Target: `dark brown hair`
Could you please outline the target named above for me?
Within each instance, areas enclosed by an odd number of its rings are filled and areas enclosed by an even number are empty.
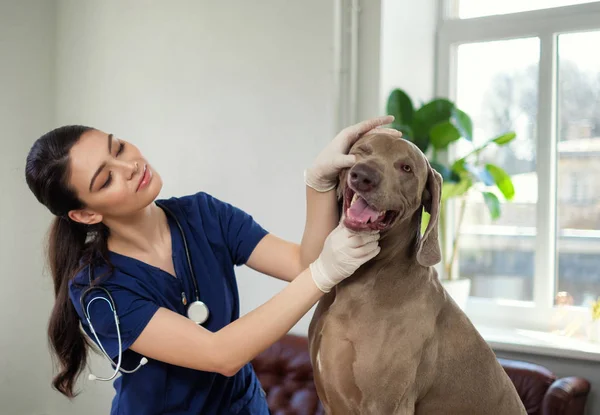
[[[35,141],[27,157],[25,172],[27,184],[39,202],[46,206],[55,216],[48,234],[47,257],[54,285],[55,301],[48,324],[48,340],[58,371],[52,382],[54,388],[69,398],[76,396],[73,390],[75,382],[87,363],[88,347],[92,345],[80,328],[78,315],[69,297],[69,281],[98,254],[107,261],[107,249],[108,228],[102,223],[90,226],[73,221],[68,216],[68,211],[85,207],[74,190],[70,188],[68,180],[70,174],[69,151],[84,133],[93,129],[85,126],[73,125],[58,128],[46,133]]]

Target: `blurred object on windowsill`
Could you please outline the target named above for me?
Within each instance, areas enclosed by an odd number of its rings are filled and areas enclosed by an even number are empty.
[[[584,327],[584,321],[579,318],[573,318],[568,311],[568,308],[574,306],[574,300],[572,295],[565,291],[559,291],[555,297],[555,310],[553,314],[550,327],[551,327],[551,333],[572,338],[581,338],[585,334],[581,331]]]
[[[591,322],[590,326],[589,335],[590,340],[596,343],[600,343],[600,296],[596,301],[592,303],[591,308]]]

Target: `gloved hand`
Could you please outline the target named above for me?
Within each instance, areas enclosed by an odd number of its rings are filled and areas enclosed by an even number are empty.
[[[324,243],[323,250],[317,259],[309,265],[313,280],[320,290],[327,293],[337,284],[354,273],[360,266],[376,256],[380,252],[379,241],[379,231],[365,232],[357,233],[349,230],[341,224],[340,224],[329,234]]]
[[[325,192],[331,190],[336,186],[339,173],[342,169],[350,167],[355,163],[355,156],[348,153],[352,145],[362,136],[372,132],[384,132],[402,137],[402,135],[397,129],[377,128],[390,123],[394,120],[394,116],[385,116],[367,120],[346,128],[341,131],[321,152],[317,157],[311,167],[305,170],[304,177],[306,185],[320,192]]]

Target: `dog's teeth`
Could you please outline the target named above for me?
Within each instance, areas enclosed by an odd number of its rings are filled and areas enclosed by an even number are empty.
[[[353,204],[358,198],[359,197],[357,193],[355,193],[351,201],[351,204]]]

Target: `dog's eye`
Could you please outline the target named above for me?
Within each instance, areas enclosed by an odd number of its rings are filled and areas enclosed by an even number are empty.
[[[402,168],[405,172],[411,172],[412,170],[410,166],[408,165],[403,165]]]
[[[372,149],[368,146],[364,145],[360,145],[357,149],[358,152],[368,155],[372,154]]]

